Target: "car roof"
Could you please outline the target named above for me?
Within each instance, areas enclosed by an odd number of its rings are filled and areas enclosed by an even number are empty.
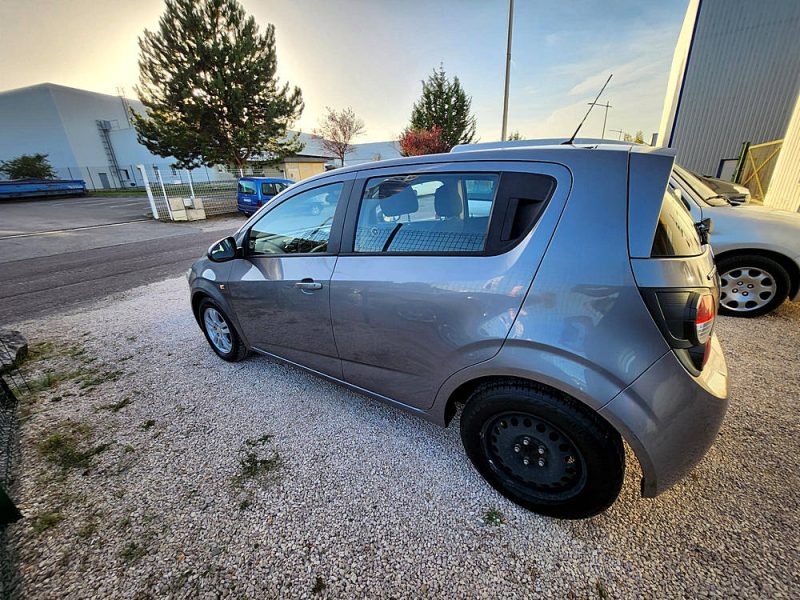
[[[288,179],[271,177],[253,176],[244,176],[239,178],[239,180],[243,180],[263,182],[293,183],[293,181]]]
[[[580,152],[583,157],[587,151],[602,153],[610,152],[619,153],[632,153],[657,154],[675,157],[675,152],[672,148],[657,147],[621,141],[581,138],[568,143],[568,139],[556,138],[555,139],[525,140],[468,144],[455,146],[451,152],[389,159],[333,169],[326,172],[304,180],[304,184],[310,181],[320,181],[347,173],[358,172],[389,167],[446,162],[479,161],[525,161],[552,161],[563,155],[565,162],[568,154]]]

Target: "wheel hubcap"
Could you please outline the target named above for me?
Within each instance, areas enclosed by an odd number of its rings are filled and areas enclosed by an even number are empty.
[[[732,311],[743,312],[759,309],[769,303],[775,296],[777,289],[774,279],[771,274],[759,268],[753,267],[741,267],[732,269],[721,275],[721,294],[720,303],[726,308]]]
[[[230,329],[226,321],[219,311],[212,307],[208,307],[204,314],[204,322],[206,331],[213,346],[219,351],[224,354],[230,353],[232,347],[232,339]]]
[[[571,439],[559,429],[544,419],[525,413],[504,413],[489,420],[482,430],[483,449],[492,467],[507,477],[523,495],[540,498],[569,497],[578,493],[583,486],[586,475],[583,457]]]

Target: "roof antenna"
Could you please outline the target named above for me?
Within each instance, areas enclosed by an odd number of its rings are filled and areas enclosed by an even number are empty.
[[[597,95],[593,103],[591,103],[590,107],[587,111],[583,119],[578,126],[573,134],[570,139],[561,144],[566,145],[572,144],[581,128],[594,106],[597,102],[611,79],[613,76],[613,72],[608,78]]]

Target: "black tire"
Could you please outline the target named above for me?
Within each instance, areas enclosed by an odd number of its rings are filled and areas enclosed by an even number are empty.
[[[231,321],[219,305],[209,298],[204,298],[200,303],[198,307],[198,315],[201,328],[212,350],[221,358],[230,362],[237,362],[246,358],[250,352],[246,348]],[[218,347],[212,339],[207,329],[205,316],[209,309],[213,309],[221,316],[228,328],[230,336],[231,347],[229,351],[225,352]]]
[[[722,279],[722,292],[720,300],[720,314],[731,316],[749,318],[758,317],[773,311],[785,301],[790,289],[790,278],[785,268],[773,259],[758,255],[737,255],[723,258],[717,262],[717,269]],[[767,274],[769,282],[774,283],[774,291],[765,304],[757,305],[755,301],[749,302],[741,302],[733,298],[732,294],[736,287],[735,275],[739,269],[743,272],[762,273]],[[725,275],[734,275],[733,280]],[[747,306],[752,303],[752,307]]]
[[[623,484],[625,468],[624,448],[619,434],[595,413],[575,400],[543,386],[516,380],[496,380],[481,385],[469,396],[461,416],[461,438],[468,456],[479,473],[499,492],[514,502],[532,511],[552,517],[572,519],[591,517],[604,511],[615,501]]]

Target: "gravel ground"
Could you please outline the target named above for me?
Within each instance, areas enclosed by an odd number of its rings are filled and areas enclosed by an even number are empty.
[[[690,477],[654,501],[638,498],[639,469],[629,452],[627,479],[618,502],[603,515],[580,522],[557,521],[527,512],[500,497],[474,472],[461,450],[457,422],[446,430],[293,369],[256,358],[234,365],[213,356],[189,312],[185,279],[171,279],[116,296],[83,313],[21,324],[40,357],[26,368],[34,380],[50,368],[51,378],[37,380],[44,390],[24,399],[15,495],[27,519],[8,528],[7,567],[13,572],[4,594],[19,598],[276,597],[707,597],[790,598],[800,594],[798,538],[800,483],[797,403],[800,396],[800,304],[785,304],[777,313],[757,320],[720,319],[718,330],[727,354],[732,378],[732,405],[719,439]],[[487,513],[504,524],[487,524]]]

